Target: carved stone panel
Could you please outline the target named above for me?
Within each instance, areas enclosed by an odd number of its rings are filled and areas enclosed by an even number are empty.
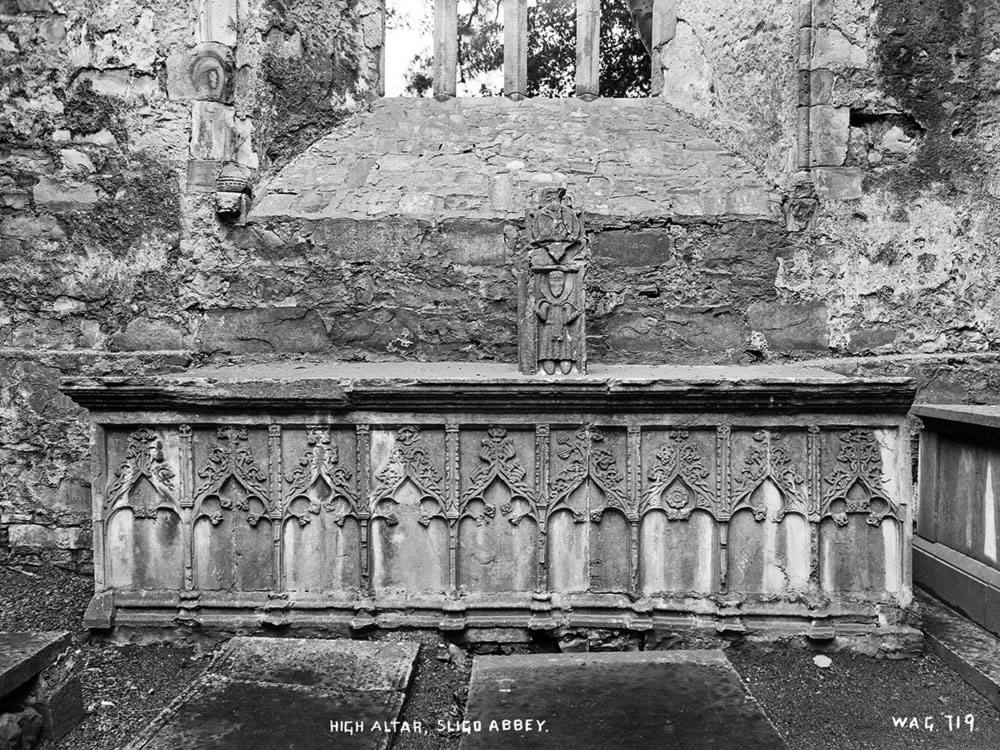
[[[123,589],[180,589],[184,580],[183,543],[179,497],[179,444],[168,432],[143,427],[132,431],[109,431],[106,435],[108,455],[116,458],[104,497],[106,524],[107,576],[112,586]]]
[[[194,460],[195,472],[193,544],[194,586],[204,590],[268,590],[274,586],[274,570],[272,513],[276,508],[268,492],[267,459],[268,434],[263,428],[250,429],[240,426],[221,426],[214,429],[194,430]]]
[[[208,423],[100,426],[98,446],[106,451],[95,478],[96,562],[104,567],[99,582],[114,591],[115,609],[141,617],[164,617],[179,599],[181,618],[220,612],[275,622],[359,618],[359,608],[429,619],[451,628],[487,622],[505,627],[546,627],[577,615],[585,619],[664,612],[712,613],[737,605],[742,616],[851,617],[910,595],[905,578],[908,444],[899,429],[870,419],[855,426],[824,427],[824,416],[761,427],[746,426],[746,418],[683,417],[687,427],[633,414],[583,421],[577,416],[484,420],[481,415],[368,414],[365,421],[337,423],[342,412],[316,415],[329,424],[293,422],[285,412],[264,416],[259,424],[229,425]]]
[[[808,589],[812,563],[810,525],[808,519],[809,498],[807,492],[807,431],[761,429],[757,430],[733,430],[731,436],[731,496],[728,503],[731,515],[728,534],[728,580],[730,589],[735,592],[771,595]]]
[[[313,425],[300,429],[282,430],[282,485],[281,558],[284,589],[290,591],[358,591],[361,586],[362,534],[361,519],[368,511],[361,506],[356,472],[356,433],[353,425],[340,428]]]
[[[550,463],[547,498],[548,569],[549,585],[557,591],[627,591],[629,587],[630,522],[637,518],[637,509],[627,493],[626,473],[627,437],[625,430],[603,428],[588,424],[575,428],[551,428],[549,449]]]
[[[536,584],[539,509],[533,482],[535,474],[535,435],[532,429],[509,429],[499,426],[462,430],[460,444],[461,492],[459,504],[457,574],[459,590],[465,592],[531,591]]]
[[[409,425],[394,430],[372,429],[370,439],[370,463],[372,474],[372,486],[369,509],[372,521],[372,563],[376,589],[399,592],[425,591],[444,592],[450,587],[450,541],[447,493],[445,483],[445,431],[439,428],[425,428]]]
[[[719,527],[716,519],[721,515],[722,504],[717,492],[716,430],[655,429],[643,431],[641,448],[643,469],[641,486],[639,556],[640,590],[647,594],[683,591],[710,593],[717,590],[719,578]]]
[[[880,442],[874,430],[852,430],[824,433],[822,442],[823,466],[820,512],[821,516],[832,518],[837,526],[846,526],[849,514],[864,513],[868,525],[879,526],[886,517],[899,518],[899,508],[893,497],[890,475],[895,468],[895,436],[884,436]],[[885,471],[887,463],[891,472]]]
[[[894,431],[864,429],[823,431],[820,436],[821,456],[819,555],[820,582],[824,590],[831,592],[884,590],[895,591],[899,589],[901,574],[898,564],[901,527],[898,494],[894,479],[897,469],[897,436]]]
[[[519,359],[521,372],[527,374],[558,375],[581,374],[586,373],[585,277],[589,254],[589,243],[580,213],[575,210],[564,189],[553,189],[545,192],[541,207],[528,214],[525,233],[528,250],[528,261],[520,283],[519,315]]]

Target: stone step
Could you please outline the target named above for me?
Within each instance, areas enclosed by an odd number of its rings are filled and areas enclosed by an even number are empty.
[[[36,739],[58,742],[85,717],[80,678],[72,671],[72,658],[63,658],[72,646],[71,633],[63,631],[28,631],[24,632],[0,632],[0,749],[7,748],[32,747]]]
[[[70,632],[38,631],[29,632],[0,632],[0,700],[28,682],[54,663],[62,652],[71,644]]]
[[[918,590],[917,599],[919,603],[925,637],[939,657],[955,670],[961,677],[1000,710],[1000,638],[971,621],[935,598]]]
[[[643,652],[475,657],[461,750],[594,748],[680,750],[698,750],[702,748],[738,747],[742,750],[780,750],[787,745],[747,689],[738,674],[721,650]]]
[[[386,750],[393,736],[392,727],[402,707],[419,646],[413,643],[363,642],[358,641],[235,637],[225,646],[195,685],[165,710],[157,720],[128,746],[128,750],[247,750],[251,748],[337,748],[341,750]]]

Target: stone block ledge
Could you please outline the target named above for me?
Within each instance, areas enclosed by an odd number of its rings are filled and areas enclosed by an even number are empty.
[[[167,411],[185,409],[219,411],[273,409],[287,412],[320,408],[337,411],[396,410],[451,413],[500,409],[511,414],[645,411],[791,413],[799,411],[902,414],[908,411],[916,393],[911,380],[899,377],[866,378],[841,376],[813,368],[775,367],[594,366],[588,375],[549,378],[519,374],[513,366],[460,363],[332,363],[280,364],[195,370],[168,376],[100,377],[64,377],[61,390],[82,406],[95,411]]]

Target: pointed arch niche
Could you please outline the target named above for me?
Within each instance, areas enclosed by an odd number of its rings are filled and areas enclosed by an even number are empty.
[[[124,456],[109,483],[106,495],[107,530],[105,546],[108,583],[113,587],[126,590],[178,590],[183,588],[184,574],[183,550],[184,544],[181,511],[178,501],[178,447],[164,432],[148,428],[141,428],[130,433],[110,431],[107,436],[109,454]]]
[[[360,506],[356,475],[356,442],[354,429],[337,429],[317,425],[301,430],[283,430],[284,490],[282,508],[281,555],[282,589],[291,592],[332,592],[357,593],[362,587],[361,562],[361,519],[364,514]]]
[[[534,431],[524,429],[517,431],[491,425],[487,430],[467,430],[462,435],[460,459],[462,483],[459,507],[457,569],[457,585],[460,593],[533,591],[536,586],[538,557],[537,547],[539,511],[533,480],[535,474]]]
[[[243,427],[218,427],[212,440],[209,432],[195,442],[196,489],[194,493],[193,554],[193,580],[195,589],[259,591],[272,589],[274,582],[274,544],[271,508],[263,457],[267,455],[266,434],[260,431],[250,433]]]

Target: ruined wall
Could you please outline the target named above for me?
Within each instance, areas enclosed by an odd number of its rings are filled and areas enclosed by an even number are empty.
[[[379,0],[213,0],[210,19],[199,2],[44,0],[0,0],[0,549],[45,553],[65,563],[86,565],[89,558],[88,444],[83,414],[55,390],[60,374],[178,370],[214,357],[241,361],[284,356],[514,361],[516,221],[495,217],[463,221],[460,201],[448,221],[416,216],[309,219],[268,215],[242,226],[222,224],[215,215],[216,174],[225,160],[240,164],[257,192],[326,133],[347,127],[380,89],[382,18]],[[748,7],[715,0],[680,0],[678,34],[667,50],[667,101],[750,171],[787,214],[726,215],[597,218],[589,296],[591,358],[596,361],[732,363],[814,361],[843,372],[915,375],[925,401],[985,401],[1000,394],[997,307],[996,201],[1000,194],[997,160],[997,11],[985,0],[765,0]],[[222,81],[207,93],[193,83],[209,52],[218,56]],[[638,204],[659,196],[640,181],[622,180],[615,199]],[[482,174],[457,164],[441,168],[447,185],[481,180]],[[641,147],[663,149],[661,133],[650,128]],[[569,171],[566,179],[598,177]]]
[[[222,293],[219,280],[199,270],[221,239],[214,208],[215,175],[224,158],[261,169],[287,159],[348,112],[378,93],[382,13],[378,2],[302,2],[214,0],[210,4],[153,0],[2,0],[0,10],[0,550],[45,554],[61,563],[88,566],[90,552],[89,445],[84,413],[56,391],[60,376],[71,373],[135,372],[186,367],[198,359],[197,330]]]
[[[758,3],[729,15],[713,0],[680,0],[678,34],[667,50],[668,86],[663,96],[718,139],[778,182],[786,192],[786,210],[795,233],[794,250],[778,260],[774,302],[756,308],[756,321],[747,321],[766,358],[809,357],[785,338],[789,322],[806,322],[827,354],[839,359],[817,361],[850,373],[875,372],[912,375],[922,386],[922,399],[941,401],[991,400],[997,397],[997,251],[997,148],[996,87],[1000,12],[986,0],[960,3],[947,0],[812,0]],[[669,86],[669,69],[684,73],[678,86]]]
[[[735,5],[729,0],[678,0],[676,37],[663,50],[661,61],[665,77],[663,98],[682,112],[688,113],[715,138],[753,165],[763,176],[777,184],[785,183],[794,167],[797,143],[796,100],[800,0],[763,0]]]

